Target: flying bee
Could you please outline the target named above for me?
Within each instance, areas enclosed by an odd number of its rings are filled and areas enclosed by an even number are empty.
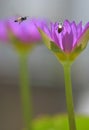
[[[27,19],[26,15],[25,17],[19,17],[15,20],[14,21],[14,22],[18,22],[19,24],[25,20]]]
[[[57,29],[58,33],[61,33],[63,30],[63,25],[61,24],[58,25],[58,31]]]

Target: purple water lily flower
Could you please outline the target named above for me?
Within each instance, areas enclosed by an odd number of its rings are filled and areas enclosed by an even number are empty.
[[[35,25],[34,26],[34,22],[40,25],[40,26],[47,21],[39,19],[33,18],[28,18],[22,22],[21,23],[17,22],[15,22],[15,19],[18,19],[15,17],[13,18],[12,18],[5,20],[0,20],[0,40],[3,41],[11,43],[14,43],[15,47],[17,47],[19,49],[25,50],[26,47],[27,49],[34,45],[33,43],[41,42],[42,39],[40,34]]]
[[[38,23],[43,22],[41,20],[33,19],[28,18],[28,19],[20,23],[16,22],[18,23],[14,22],[15,19],[14,18],[12,19],[7,22],[8,26],[13,33],[17,38],[25,43],[33,43],[41,41],[41,37],[38,31],[34,25],[34,21],[36,21]]]
[[[63,24],[64,25],[60,25],[60,24],[56,22],[57,23],[50,23],[50,25],[44,24],[44,25],[40,27],[41,26],[36,25],[42,36],[48,48],[52,50],[61,61],[70,60],[71,60],[71,61],[75,59],[78,54],[79,56],[79,54],[86,46],[88,42],[89,38],[89,23],[88,23],[84,26],[83,26],[81,21],[79,24],[77,24],[73,21],[74,22],[70,22],[67,20],[65,20]]]

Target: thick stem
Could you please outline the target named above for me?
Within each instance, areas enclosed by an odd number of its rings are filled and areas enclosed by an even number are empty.
[[[64,69],[65,83],[65,88],[66,100],[68,115],[69,125],[69,129],[72,130],[76,130],[76,126],[75,119],[74,110],[73,99],[72,90],[71,77],[71,65],[69,63],[65,63],[67,64],[64,64]]]
[[[20,57],[20,89],[21,97],[22,107],[24,122],[26,130],[31,130],[31,120],[32,116],[31,111],[32,111],[31,106],[31,90],[29,89],[31,89],[29,84],[28,73],[27,59],[27,55],[23,54],[21,54]]]

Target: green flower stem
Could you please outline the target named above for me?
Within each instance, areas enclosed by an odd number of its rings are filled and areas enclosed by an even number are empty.
[[[21,96],[22,108],[24,121],[26,130],[31,130],[31,123],[32,113],[31,115],[32,111],[32,108],[31,103],[32,105],[31,100],[31,92],[29,83],[28,74],[27,57],[28,58],[26,54],[20,54],[20,90]]]
[[[64,72],[65,82],[65,86],[66,100],[68,114],[69,126],[69,130],[76,130],[75,116],[74,113],[73,99],[72,92],[71,76],[71,65],[68,61],[65,65],[64,63]]]

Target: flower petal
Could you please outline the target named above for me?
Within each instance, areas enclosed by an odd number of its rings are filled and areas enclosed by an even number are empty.
[[[80,46],[81,44],[81,49],[84,49],[86,46],[89,40],[89,23],[88,25],[84,30],[81,35],[77,41],[77,46]]]
[[[73,39],[72,43],[73,41],[73,47],[76,42],[77,37],[78,33],[77,35],[77,30],[76,23],[74,21],[71,23],[71,27],[73,35]]]
[[[62,40],[63,50],[68,53],[70,53],[72,49],[73,45],[73,36],[72,31],[69,35],[68,33],[68,31],[64,36]]]
[[[77,26],[77,33],[78,37],[77,35],[78,38],[82,32],[82,20]]]

